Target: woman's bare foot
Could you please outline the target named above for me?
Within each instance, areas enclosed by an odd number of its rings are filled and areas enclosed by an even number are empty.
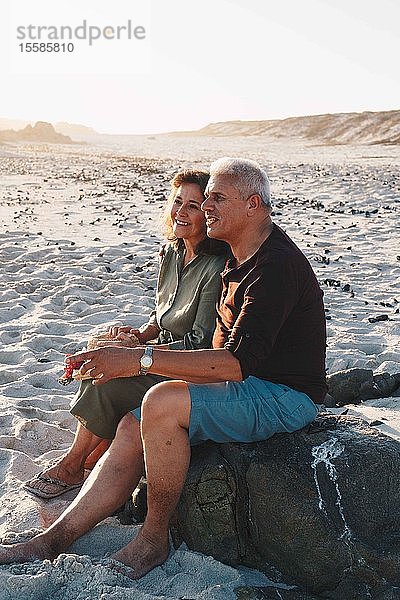
[[[67,453],[59,459],[56,463],[41,473],[46,477],[58,479],[70,485],[76,484],[82,481],[84,477],[84,469],[80,462],[71,459]]]
[[[84,479],[84,466],[71,460],[68,455],[65,455],[54,465],[40,473],[24,484],[24,488],[30,492],[44,499],[50,499],[63,494],[70,490],[81,486]]]
[[[20,562],[31,562],[36,560],[53,559],[58,555],[51,548],[44,543],[40,536],[38,536],[29,541],[10,545],[0,545],[0,564],[8,564]]]
[[[168,537],[164,540],[153,540],[146,536],[142,528],[134,539],[126,546],[113,555],[112,558],[130,568],[124,574],[133,579],[138,579],[143,576],[154,568],[162,564],[168,559],[169,549]]]

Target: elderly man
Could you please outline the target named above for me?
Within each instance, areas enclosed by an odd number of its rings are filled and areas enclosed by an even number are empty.
[[[85,359],[84,371],[90,371],[96,386],[113,378],[152,373],[166,376],[173,379],[150,388],[141,407],[122,419],[112,445],[75,500],[51,527],[28,542],[0,548],[0,563],[55,557],[74,541],[121,505],[136,486],[145,470],[147,475],[148,515],[136,538],[114,555],[115,559],[132,568],[131,577],[138,578],[166,560],[169,551],[168,536],[169,521],[177,505],[189,466],[190,446],[206,440],[250,442],[267,439],[277,432],[293,432],[311,422],[317,414],[315,403],[321,402],[325,394],[325,320],[321,290],[307,260],[291,239],[272,221],[268,176],[256,163],[246,160],[224,158],[213,163],[205,201],[202,208],[206,215],[208,236],[229,242],[233,254],[222,274],[222,288],[212,350],[177,351],[154,348],[106,348],[74,355],[70,360]]]

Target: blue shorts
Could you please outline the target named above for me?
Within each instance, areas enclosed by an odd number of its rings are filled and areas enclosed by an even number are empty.
[[[191,399],[191,408],[189,434],[191,446],[209,440],[220,443],[229,442],[251,442],[264,440],[279,432],[292,432],[302,428],[314,420],[318,412],[318,408],[307,395],[282,384],[277,384],[251,376],[242,381],[207,384],[197,384],[187,383]],[[131,412],[140,420],[140,408]]]

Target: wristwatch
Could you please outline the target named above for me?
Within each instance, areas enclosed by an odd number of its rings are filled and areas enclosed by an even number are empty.
[[[147,374],[153,363],[153,346],[151,345],[146,346],[146,347],[142,356],[140,359],[140,366],[139,375],[147,375]]]

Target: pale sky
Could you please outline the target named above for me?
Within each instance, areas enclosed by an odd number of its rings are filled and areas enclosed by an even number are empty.
[[[0,9],[0,47],[2,58],[2,91],[0,99],[0,117],[31,120],[64,121],[84,124],[106,133],[148,133],[199,128],[211,122],[239,119],[244,120],[283,118],[290,116],[339,112],[400,109],[399,33],[400,4],[398,0],[204,0],[20,0],[3,0]],[[84,20],[104,25],[131,22],[146,25],[146,41],[98,41],[84,57],[76,52],[71,57],[20,54],[15,32],[16,25],[61,23],[78,25]],[[70,73],[64,60],[77,61]],[[49,69],[45,60],[54,60]]]

